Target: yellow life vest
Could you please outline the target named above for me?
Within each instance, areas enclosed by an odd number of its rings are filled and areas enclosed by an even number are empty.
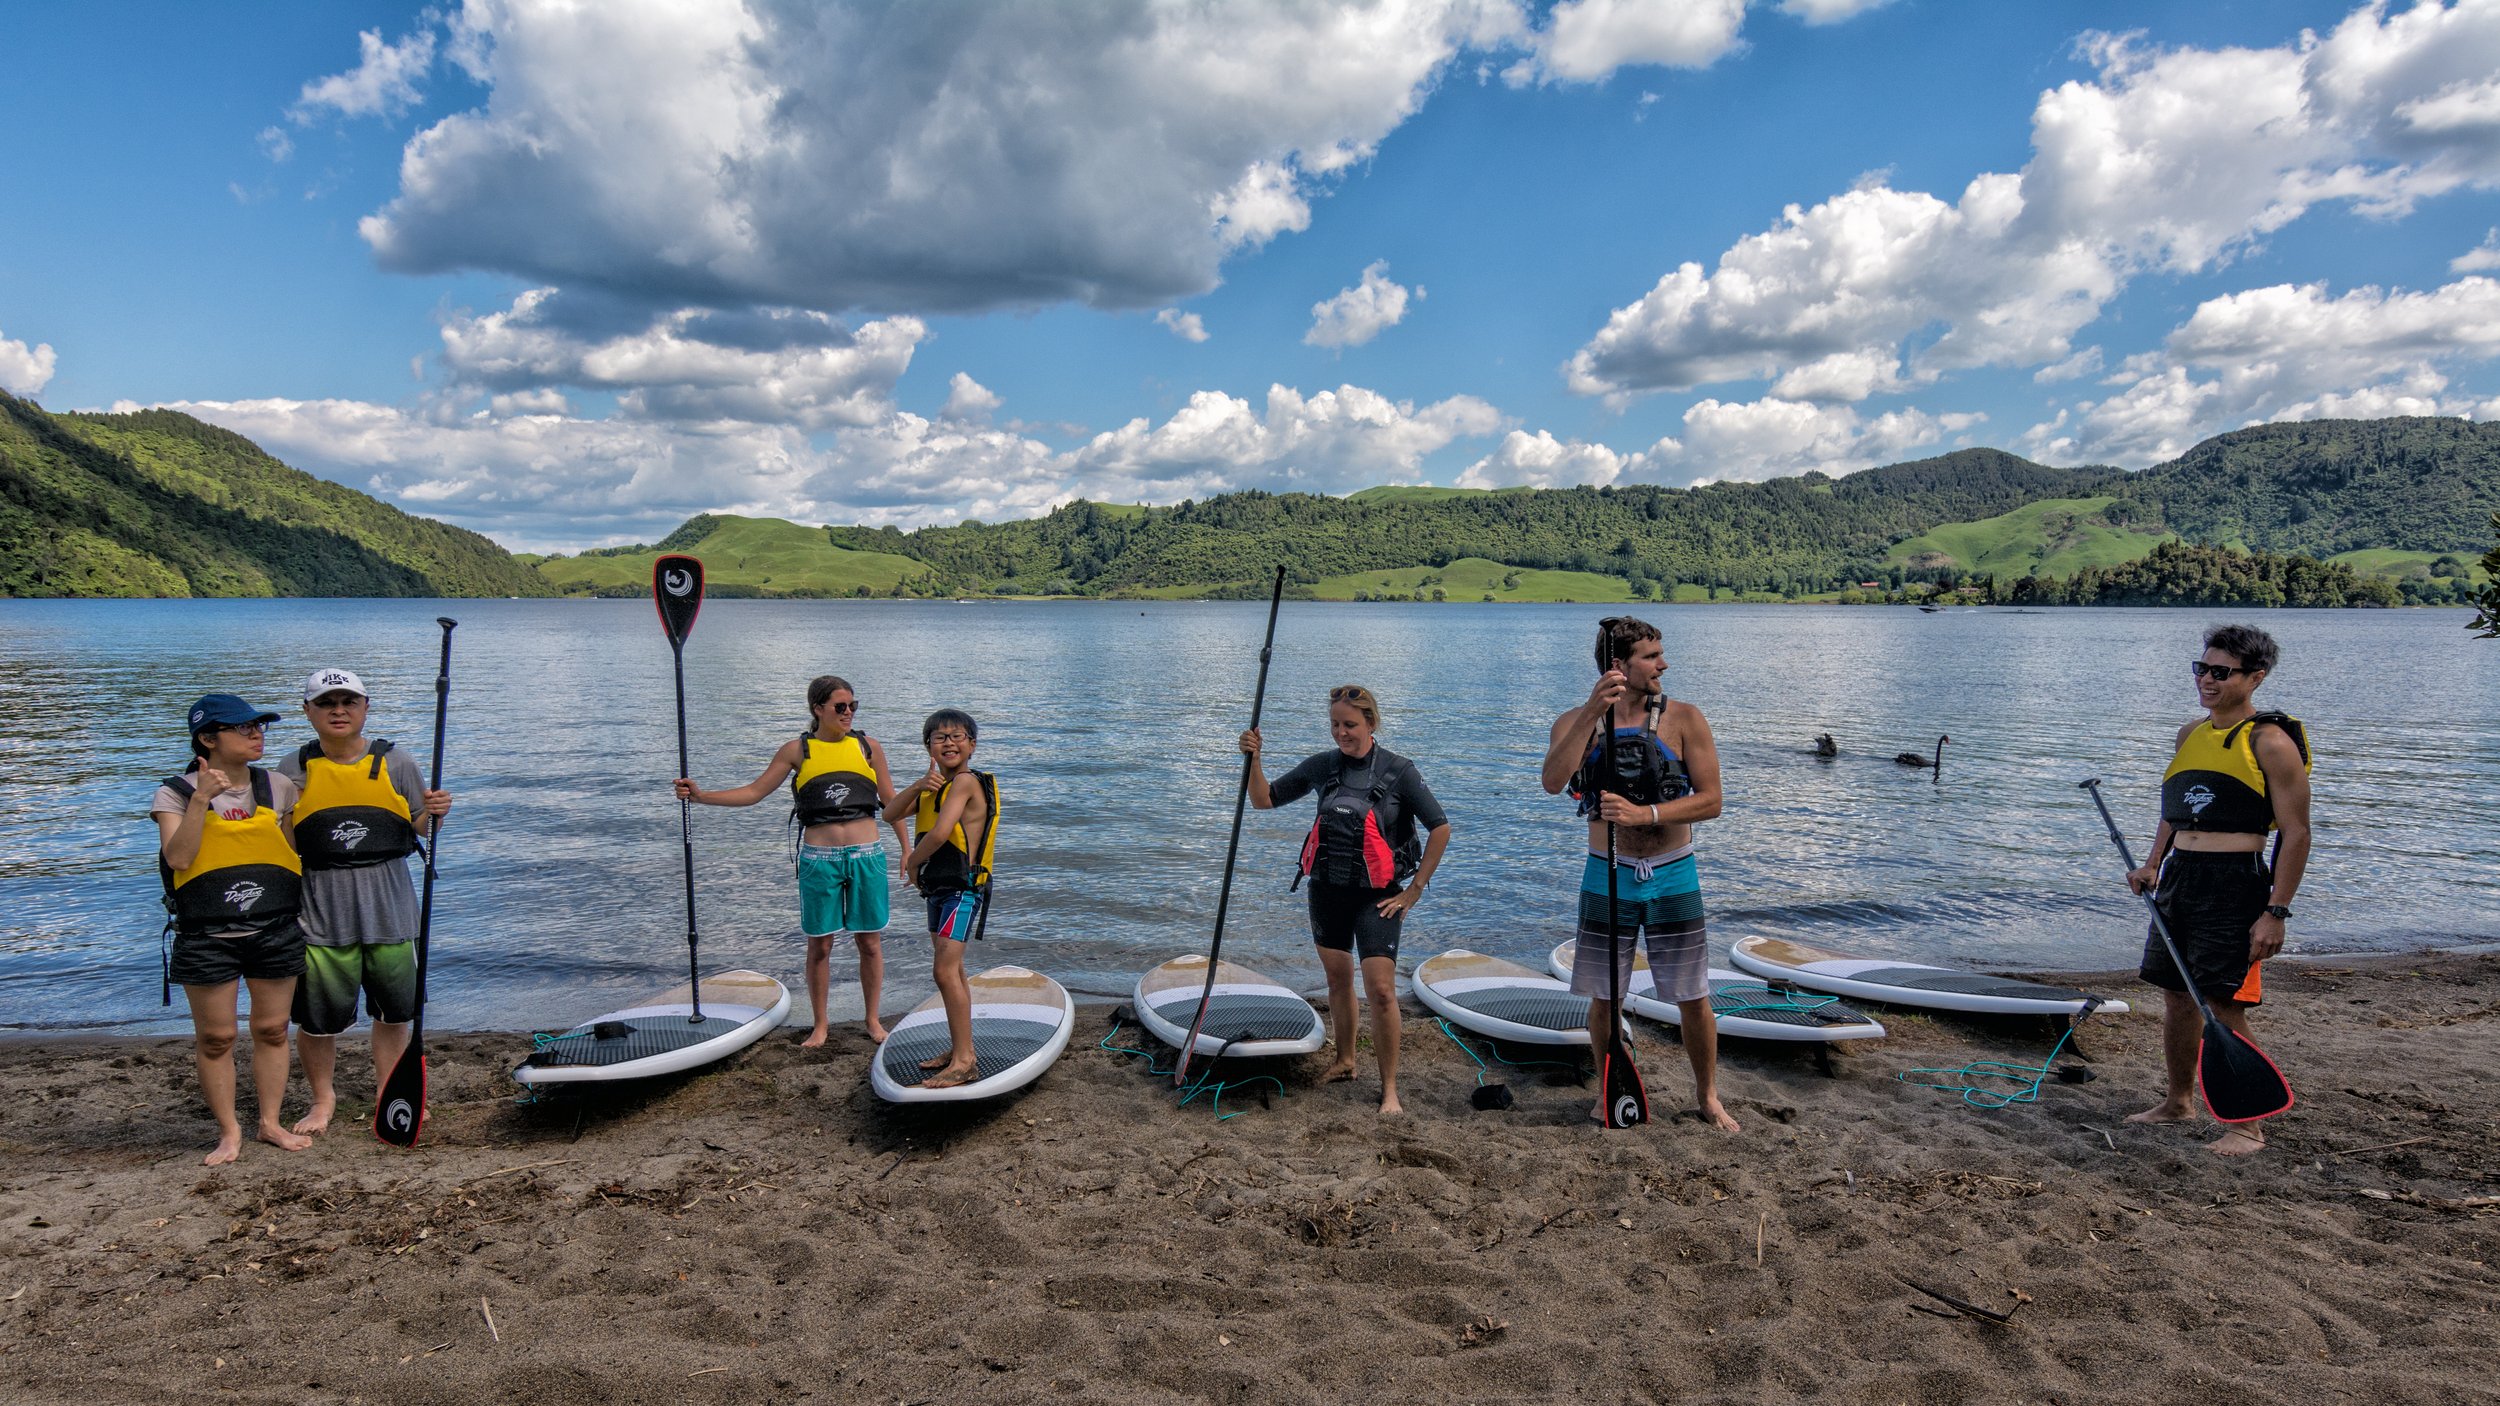
[[[2266,777],[2256,755],[2254,739],[2259,724],[2278,726],[2296,743],[2305,771],[2312,765],[2309,740],[2302,722],[2281,712],[2261,712],[2228,728],[2219,730],[2209,721],[2198,723],[2178,746],[2164,778],[2162,816],[2175,830],[2264,835],[2275,827]]]
[[[301,907],[301,865],[280,824],[267,771],[248,767],[254,809],[247,818],[228,820],[211,809],[205,817],[198,852],[189,866],[177,871],[164,861],[160,848],[160,872],[177,929],[190,937],[231,930],[267,930],[297,917]],[[164,781],[186,803],[197,787],[186,775]]]
[[[328,760],[317,741],[306,743],[296,754],[305,779],[294,813],[294,830],[302,864],[307,869],[361,868],[403,858],[419,848],[412,808],[391,783],[383,763],[393,744],[386,740],[374,740],[363,758],[342,764]]]
[[[831,742],[817,737],[811,732],[800,734],[801,757],[792,778],[793,814],[802,826],[861,820],[876,815],[880,809],[878,780],[864,734],[853,731]]]
[[[979,845],[977,863],[970,859],[975,847],[970,844],[960,823],[956,825],[938,850],[922,866],[919,888],[926,894],[987,890],[999,816],[999,797],[994,775],[978,771],[964,773],[975,779],[988,808]],[[942,793],[923,792],[918,796],[915,813],[915,843],[935,828]]]

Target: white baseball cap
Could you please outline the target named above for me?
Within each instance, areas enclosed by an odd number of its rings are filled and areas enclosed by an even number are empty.
[[[320,669],[307,676],[303,685],[303,698],[307,703],[329,693],[345,691],[364,697],[370,697],[365,684],[356,673],[342,669]]]

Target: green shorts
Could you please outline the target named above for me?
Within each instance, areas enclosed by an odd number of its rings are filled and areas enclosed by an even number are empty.
[[[881,932],[889,922],[888,874],[882,845],[822,846],[802,843],[799,850],[798,873],[803,932],[810,937]]]
[[[295,991],[292,1019],[303,1033],[321,1036],[337,1035],[352,1027],[358,1017],[358,992],[364,993],[366,1012],[377,1022],[407,1023],[416,1015],[418,984],[414,941],[396,943],[334,947],[310,945],[304,949],[304,971]]]

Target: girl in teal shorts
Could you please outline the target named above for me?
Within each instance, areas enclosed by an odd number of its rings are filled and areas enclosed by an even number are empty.
[[[790,780],[794,820],[801,826],[796,867],[807,952],[806,976],[815,1022],[802,1047],[816,1048],[827,1039],[831,949],[835,938],[848,934],[856,944],[867,1031],[873,1041],[882,1042],[887,1034],[879,1016],[883,968],[880,934],[889,921],[888,870],[877,826],[882,805],[895,795],[884,747],[853,727],[859,703],[849,682],[827,674],[810,682],[807,697],[812,729],[781,745],[755,780],[735,789],[708,791],[681,777],[673,784],[679,798],[708,805],[742,807],[755,804]],[[910,844],[898,822],[895,836],[907,854]]]

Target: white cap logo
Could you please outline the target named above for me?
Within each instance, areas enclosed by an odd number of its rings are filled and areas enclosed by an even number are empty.
[[[303,686],[303,697],[308,703],[330,693],[344,692],[353,694],[360,698],[367,697],[369,692],[361,678],[354,672],[342,669],[321,669],[307,676]]]

